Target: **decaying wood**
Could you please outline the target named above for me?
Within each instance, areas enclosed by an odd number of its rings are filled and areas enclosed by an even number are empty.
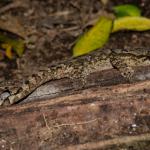
[[[121,77],[119,73],[114,69],[112,69],[88,76],[87,86],[82,89],[77,88],[78,86],[73,87],[67,79],[56,81],[48,83],[42,87],[47,87],[50,83],[56,87],[56,82],[57,82],[60,88],[56,93],[50,94],[45,101],[43,96],[40,100],[31,95],[31,99],[36,99],[36,101],[24,104],[7,107],[0,109],[0,149],[48,149],[81,150],[90,149],[88,150],[97,149],[128,149],[132,148],[138,150],[150,150],[150,82],[149,78],[150,68],[149,66],[146,67],[138,67],[136,70],[135,79],[133,83],[129,83]],[[79,85],[79,81],[75,84]]]
[[[84,88],[81,81],[80,83],[80,79],[75,81],[74,81],[67,79],[63,79],[59,80],[51,81],[41,86],[35,91],[30,95],[24,99],[21,103],[26,103],[32,101],[37,101],[43,99],[48,99],[56,97],[74,93],[76,91],[94,86],[100,86],[102,87],[114,85],[126,83],[130,83],[124,78],[123,78],[117,70],[112,68],[106,68],[108,69],[98,72],[89,75],[86,82],[85,86]],[[150,79],[150,66],[148,66],[140,67],[140,66],[135,68],[135,74],[133,79],[133,83],[136,82],[140,81],[144,81]]]

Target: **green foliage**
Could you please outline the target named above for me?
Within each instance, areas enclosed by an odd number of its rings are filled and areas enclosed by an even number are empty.
[[[120,5],[113,8],[115,12],[117,19],[116,19],[113,21],[110,19],[106,17],[100,17],[100,18],[96,24],[96,25],[91,28],[90,30],[85,33],[78,39],[76,44],[73,49],[73,56],[79,56],[85,54],[102,47],[106,43],[109,38],[110,33],[116,32],[122,30],[142,31],[150,30],[150,19],[145,17],[142,17],[141,14],[141,10],[137,7],[133,5],[125,4],[127,5]]]
[[[118,17],[131,16],[141,16],[141,11],[138,7],[134,5],[126,4],[127,5],[123,5],[115,6],[113,9],[115,13],[116,17],[117,17],[120,18]]]
[[[112,19],[110,19],[106,17],[100,17],[100,18],[96,24],[91,29],[85,33],[78,39],[76,44],[73,49],[73,56],[79,56],[85,54],[89,52],[97,49],[103,47],[103,46],[107,41],[109,38],[110,33],[112,28]]]

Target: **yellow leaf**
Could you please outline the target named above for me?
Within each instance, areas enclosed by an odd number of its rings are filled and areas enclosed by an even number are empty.
[[[22,56],[22,55],[24,51],[24,45],[25,47],[24,42],[24,40],[20,37],[14,34],[7,31],[0,30],[0,42],[8,45],[12,47],[10,48],[15,51],[19,57]],[[9,53],[12,51],[8,50],[7,53],[10,57],[11,54]],[[6,47],[5,49],[7,49]]]
[[[73,49],[73,55],[74,57],[79,56],[85,54],[102,47],[107,41],[109,37],[112,27],[112,21],[113,23],[112,19],[105,17],[100,17],[100,18],[96,24],[91,29],[85,33],[78,39],[76,44],[75,45]]]
[[[126,16],[128,17],[123,17],[115,20],[113,26],[112,32],[116,32],[122,30],[130,30],[139,31],[143,31],[150,30],[150,19],[145,17],[138,17]]]
[[[1,45],[2,47],[2,48],[6,49],[6,56],[10,59],[14,58],[13,57],[12,50],[12,46],[8,44],[5,44],[5,43]]]

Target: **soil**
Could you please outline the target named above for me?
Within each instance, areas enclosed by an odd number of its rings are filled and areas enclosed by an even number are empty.
[[[50,64],[55,63],[68,58],[72,56],[72,52],[71,49],[77,38],[80,35],[85,31],[87,27],[91,26],[99,16],[106,12],[111,13],[112,11],[112,7],[120,4],[124,4],[129,3],[134,4],[140,7],[142,11],[142,16],[150,17],[150,9],[149,0],[121,0],[123,1],[112,0],[107,2],[98,0],[61,0],[49,0],[45,1],[37,0],[9,0],[5,1],[0,1],[0,28],[4,28],[12,32],[20,35],[25,38],[27,42],[25,52],[21,58],[17,58],[13,60],[8,60],[6,59],[0,62],[0,83],[8,80],[13,81],[21,82],[29,75],[35,72],[40,68],[49,66]],[[140,32],[123,31],[111,35],[110,39],[104,47],[110,48],[141,47],[149,47],[150,31]]]

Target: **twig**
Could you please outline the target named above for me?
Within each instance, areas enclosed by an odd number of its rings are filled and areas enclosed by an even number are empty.
[[[88,121],[86,121],[77,123],[63,124],[52,126],[51,128],[56,128],[65,126],[69,126],[82,125],[92,123],[96,121],[99,121],[97,120],[101,118],[99,117]],[[44,114],[43,113],[43,117],[47,128],[50,130],[50,128],[48,124],[46,118]]]
[[[23,5],[20,1],[16,1],[16,2],[11,3],[5,6],[0,9],[0,14],[4,13],[5,12],[10,10],[11,9],[17,8],[20,7],[25,7],[25,5]]]

